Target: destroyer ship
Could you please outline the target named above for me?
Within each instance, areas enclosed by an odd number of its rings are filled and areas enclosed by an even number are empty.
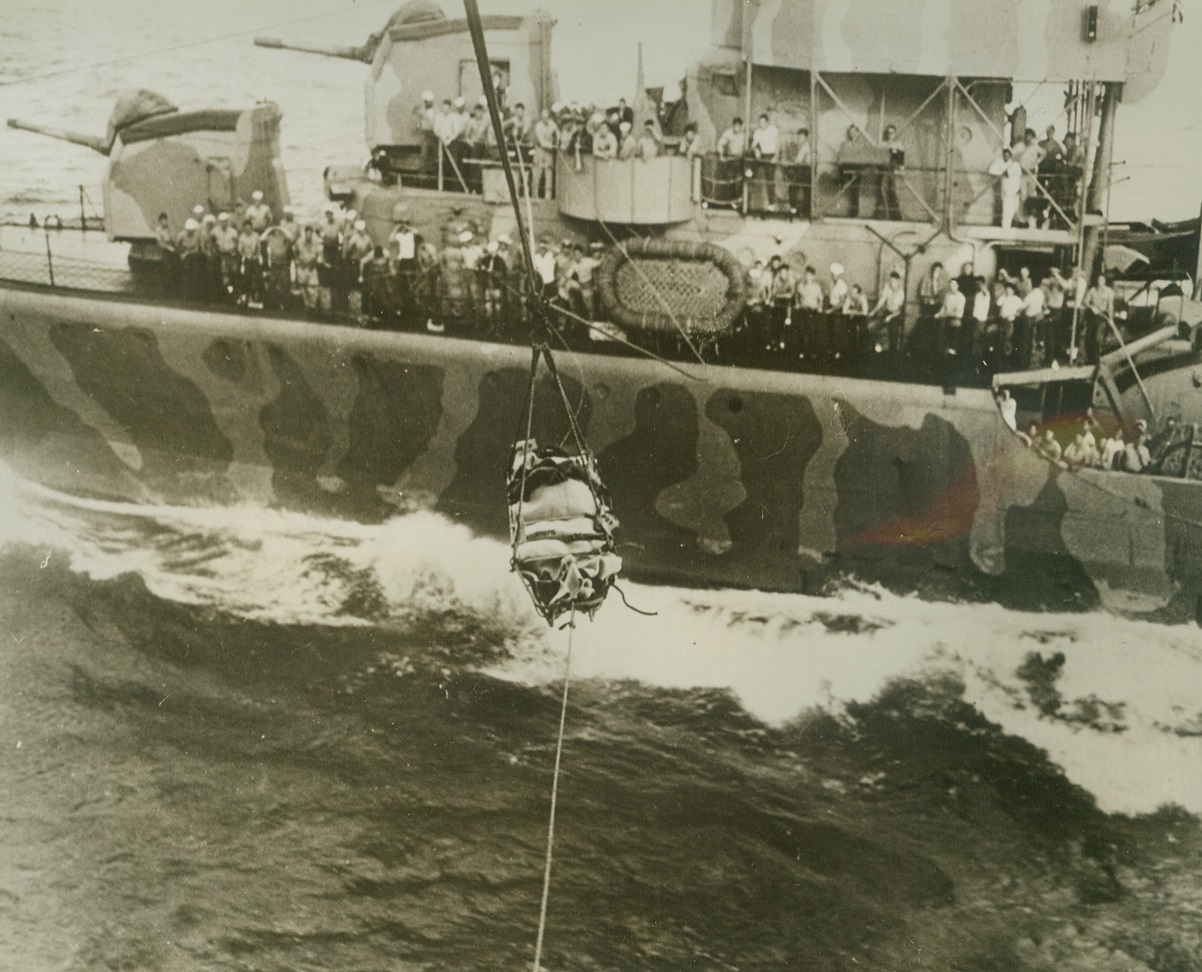
[[[1060,268],[1088,274],[1105,258],[1105,207],[1118,102],[1136,104],[1164,74],[1174,8],[1171,2],[855,0],[713,0],[711,50],[689,69],[679,102],[665,107],[639,90],[630,114],[664,133],[655,157],[606,160],[560,151],[544,193],[525,193],[535,235],[604,247],[594,321],[575,331],[559,365],[620,519],[619,550],[632,576],[681,583],[813,592],[846,575],[936,593],[1059,608],[1099,606],[1174,621],[1202,616],[1202,444],[1191,431],[1202,419],[1202,357],[1195,350],[1192,301],[1171,320],[1153,315],[1146,334],[1106,349],[1090,364],[940,374],[860,360],[827,367],[738,344],[748,296],[744,270],[777,257],[822,268],[837,263],[874,298],[895,271],[904,279],[908,320],[920,320],[920,285],[935,263],[985,276]],[[422,326],[366,327],[352,314],[252,311],[164,295],[155,276],[114,270],[103,286],[48,250],[43,273],[0,257],[0,456],[22,476],[62,491],[144,503],[255,503],[372,520],[430,509],[485,535],[506,536],[505,471],[526,401],[529,356],[515,316],[503,340],[484,321],[458,319],[441,334]],[[331,164],[324,175],[328,199],[359,214],[375,244],[386,245],[399,219],[429,240],[452,240],[465,226],[494,241],[517,231],[499,166],[456,157],[429,138],[417,109],[426,90],[474,104],[481,86],[467,24],[425,1],[406,5],[360,47],[307,50],[366,64],[366,166]],[[197,204],[215,214],[260,191],[278,213],[288,201],[274,107],[187,112],[143,94],[119,105],[104,139],[45,130],[109,155],[104,228],[137,270],[155,262],[157,214],[179,227]],[[1043,215],[1033,225],[999,226],[995,161],[1026,127],[1013,92],[1026,83],[1065,88],[1065,110],[1087,152],[1072,181],[1037,180]],[[1065,429],[1089,413],[1101,428],[1134,429],[1140,420],[1183,429],[1154,469],[1140,474],[1067,466],[1030,447],[1013,428]],[[560,106],[552,64],[553,19],[540,14],[483,18],[492,67],[510,108],[523,103],[532,117]],[[809,165],[772,165],[720,158],[711,151],[735,119],[766,116],[780,132],[809,131]],[[535,436],[559,441],[570,431],[547,383],[536,388]],[[677,143],[690,124],[711,152],[694,156]],[[1002,389],[1018,404],[1015,416],[998,409]]]

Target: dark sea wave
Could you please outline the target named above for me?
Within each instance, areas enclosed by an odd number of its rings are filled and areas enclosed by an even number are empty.
[[[527,967],[532,956],[566,635],[541,628],[506,569],[504,548],[431,516],[368,527],[257,509],[128,508],[61,496],[11,479],[0,576],[0,625],[5,633],[0,773],[6,782],[0,898],[0,966],[25,969],[486,969]],[[853,587],[828,599],[635,587],[627,595],[658,615],[644,619],[612,603],[576,633],[546,955],[547,969],[1199,969],[1199,784],[1176,762],[1198,764],[1200,654],[1195,633],[1093,616],[1057,616],[921,601]],[[1162,675],[1124,685],[1113,669],[1124,651]]]

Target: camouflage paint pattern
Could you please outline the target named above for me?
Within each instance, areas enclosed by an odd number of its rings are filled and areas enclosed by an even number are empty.
[[[1202,587],[1202,483],[1056,469],[1026,450],[1001,421],[989,392],[969,389],[949,396],[938,388],[699,365],[690,381],[650,360],[561,354],[558,361],[623,523],[618,539],[631,575],[699,583],[813,591],[828,577],[847,572],[909,586],[953,582],[981,597],[1020,596],[1061,606],[1106,603],[1185,615]],[[0,291],[0,455],[22,475],[56,488],[141,502],[195,503],[245,501],[370,520],[431,508],[486,535],[505,536],[504,475],[508,451],[521,426],[530,352],[520,347],[194,311],[4,287]],[[537,388],[535,433],[557,439],[567,428],[557,397],[545,381]]]
[[[277,214],[290,200],[280,154],[279,133],[281,114],[275,104],[263,103],[241,113],[234,131],[195,131],[124,145],[119,134],[112,149],[103,191],[106,230],[111,240],[154,240],[158,213],[167,212],[173,231],[178,233],[196,205],[202,205],[216,213],[225,208],[232,212],[237,201],[250,202],[252,192],[259,189]]]
[[[420,104],[423,90],[432,89],[437,101],[463,96],[469,106],[475,103],[482,90],[466,20],[460,19],[392,24],[383,32],[371,57],[371,66],[365,86],[365,125],[367,146],[421,146],[422,135],[415,110]],[[487,15],[482,19],[490,60],[502,70],[509,104],[524,103],[532,119],[556,100],[554,78],[550,67],[552,18],[544,12],[524,17]]]
[[[713,0],[712,41],[716,46],[751,53],[754,64],[819,71],[988,78],[1057,82],[1092,78],[1099,81],[1133,82],[1137,96],[1154,87],[1167,66],[1167,39],[1172,19],[1172,0],[1161,0],[1137,5],[1133,0],[1104,0],[1091,4],[1070,0],[894,0],[862,0]],[[1097,8],[1096,37],[1086,36],[1086,8]]]

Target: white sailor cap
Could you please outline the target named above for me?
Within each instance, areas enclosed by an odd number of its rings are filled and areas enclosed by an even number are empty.
[[[204,205],[199,205],[194,206],[192,211],[193,215],[198,217],[203,215],[205,211]]]
[[[282,208],[282,213],[286,215],[290,215],[294,213],[293,206],[287,205]]]
[[[554,114],[558,114],[562,112],[564,108],[563,103],[557,101],[551,105],[551,110]]]
[[[622,121],[619,125],[619,130],[623,132],[629,132],[632,128],[631,122],[626,121]]]
[[[261,201],[263,198],[263,192],[259,190],[252,191],[252,199],[256,201]]]
[[[836,262],[831,264],[830,269],[830,273],[834,276],[841,276],[845,271],[845,267],[840,263]]]
[[[461,108],[465,106],[465,99],[461,96],[454,98],[453,105],[457,108]]]
[[[219,222],[225,222],[229,221],[230,217],[229,212],[224,212],[219,213],[217,218]]]
[[[473,234],[471,230],[465,229],[458,235],[458,242],[463,243],[469,243],[473,238]]]
[[[212,213],[208,213],[203,216],[202,222],[206,225],[212,224],[216,222],[216,218]]]
[[[428,89],[422,92],[422,100],[428,102],[433,102],[434,98],[434,93]]]
[[[349,221],[353,221],[357,219],[358,215],[357,210],[351,209],[346,212],[346,219]]]
[[[498,238],[497,241],[499,245],[510,246],[512,243],[511,237],[507,234],[502,233]]]
[[[184,224],[184,229],[187,231],[193,231],[198,229],[199,225],[196,220],[192,218],[188,218]]]
[[[360,219],[354,223],[354,228],[361,231],[366,229],[366,223],[364,220]]]
[[[490,241],[487,245],[486,249],[488,253],[496,253],[499,248],[499,244],[495,241]]]

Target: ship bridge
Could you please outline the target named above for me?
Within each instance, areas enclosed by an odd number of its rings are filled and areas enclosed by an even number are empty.
[[[1028,121],[1022,100],[1037,90],[1063,92],[1063,109],[1054,121],[1056,143],[1070,150],[1046,160],[1023,188],[1034,199],[1029,208],[1045,241],[1070,240],[1080,231],[1081,214],[1101,208],[1090,202],[1092,171],[1109,169],[1114,107],[1119,99],[1132,104],[1154,88],[1166,69],[1173,0],[1112,0],[1098,4],[1071,0],[854,0],[713,0],[713,52],[694,67],[686,81],[687,112],[711,147],[737,116],[747,120],[749,130],[765,114],[781,135],[780,165],[757,169],[710,159],[701,180],[704,202],[752,211],[780,208],[782,200],[809,219],[903,220],[966,228],[966,235],[1009,237],[1015,234],[975,232],[971,228],[1000,227],[999,161],[1005,148],[1020,156]],[[808,145],[808,162],[795,165],[803,135]]]

